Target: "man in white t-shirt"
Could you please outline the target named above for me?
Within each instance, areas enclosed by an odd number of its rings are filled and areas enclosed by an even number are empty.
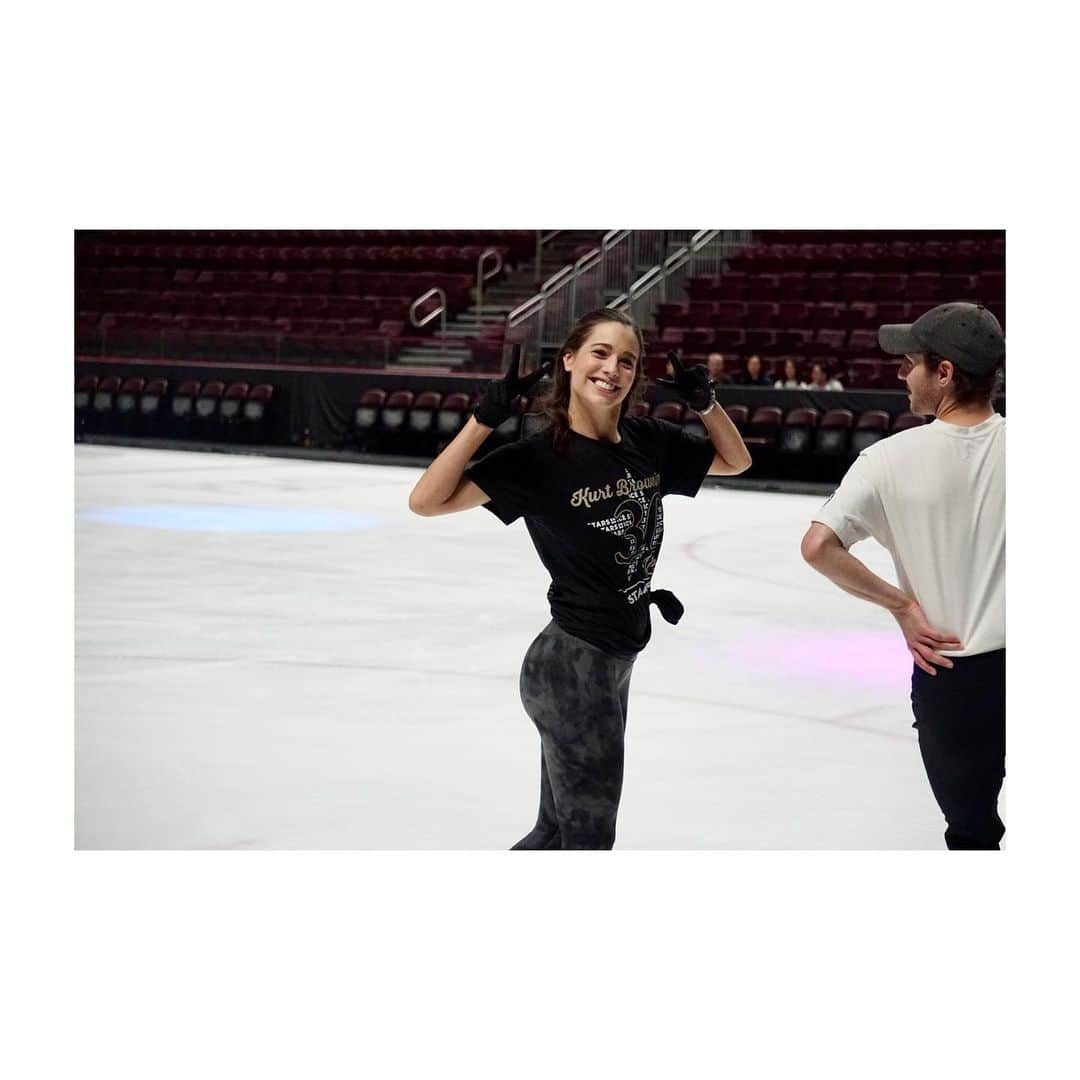
[[[997,811],[1005,759],[1005,581],[1005,420],[993,410],[992,401],[1004,362],[1005,344],[1000,323],[983,305],[950,302],[934,308],[911,324],[881,326],[878,339],[885,352],[906,357],[899,373],[908,388],[911,412],[935,417],[933,423],[892,435],[861,453],[834,494],[814,517],[802,543],[803,558],[841,588],[889,610],[898,622],[914,661],[911,698],[920,748],[930,785],[947,822],[945,840],[949,850],[997,849],[1005,830]],[[892,554],[899,589],[874,574],[847,549],[865,537],[873,537]]]

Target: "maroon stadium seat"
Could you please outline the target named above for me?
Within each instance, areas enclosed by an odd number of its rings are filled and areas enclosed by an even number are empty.
[[[748,406],[741,404],[726,404],[721,406],[741,433],[747,426],[749,417],[749,410]]]
[[[422,391],[416,397],[410,410],[407,423],[408,433],[408,449],[414,453],[433,453],[437,439],[437,429],[435,425],[435,417],[442,401],[442,394],[435,391]]]
[[[451,392],[445,396],[437,413],[435,424],[438,435],[437,448],[444,445],[453,439],[462,428],[468,417],[470,405],[470,400],[467,394],[458,392]]]
[[[837,299],[838,291],[838,275],[834,272],[817,272],[811,274],[809,278],[809,287],[808,298],[814,301],[833,301]]]
[[[1004,272],[994,271],[983,271],[978,278],[978,301],[986,306],[994,308],[997,303],[1005,301],[1005,277]]]
[[[890,417],[887,412],[879,410],[869,410],[860,414],[857,421],[852,435],[851,448],[852,452],[857,454],[889,434]]]
[[[76,383],[75,396],[75,405],[77,409],[81,408],[84,409],[89,406],[92,395],[96,389],[98,382],[98,377],[92,374],[81,376]]]
[[[775,446],[779,437],[783,416],[782,410],[778,407],[772,406],[760,406],[755,409],[748,423],[746,440],[760,446]]]
[[[872,359],[855,359],[848,364],[845,385],[849,389],[863,390],[876,388],[879,384],[879,362]]]
[[[75,432],[77,437],[83,431],[86,425],[86,419],[89,412],[91,401],[98,384],[98,377],[94,375],[84,375],[78,379],[75,389]]]
[[[808,275],[804,272],[787,272],[777,275],[778,283],[775,296],[776,301],[803,301],[807,299]]]
[[[848,349],[852,355],[865,356],[878,350],[877,329],[852,329],[848,341]]]
[[[818,427],[814,447],[816,452],[823,455],[843,455],[847,453],[849,439],[854,423],[854,414],[848,409],[833,409],[825,412]]]
[[[840,278],[839,295],[841,299],[848,302],[855,301],[863,301],[872,300],[874,293],[874,278],[872,274],[862,273],[846,273]]]
[[[936,273],[922,272],[913,274],[909,276],[906,297],[912,303],[923,303],[932,306],[942,299],[943,295],[941,274]]]
[[[125,431],[133,430],[137,412],[137,403],[145,384],[145,379],[140,376],[130,376],[124,380],[117,393],[114,411],[114,416],[118,430]]]
[[[414,392],[406,390],[397,390],[390,393],[386,400],[381,412],[379,428],[382,432],[395,435],[401,432],[404,427],[407,413],[414,403]]]
[[[386,401],[387,391],[380,389],[369,389],[362,394],[354,413],[352,432],[354,440],[360,449],[373,448],[381,410]]]
[[[681,403],[668,401],[655,404],[652,411],[652,418],[666,420],[675,423],[681,423],[685,409]]]
[[[893,423],[892,428],[892,433],[903,431],[915,427],[921,426],[927,422],[926,417],[908,412],[905,412],[897,417]]]
[[[780,438],[779,449],[784,453],[801,453],[809,448],[814,431],[817,426],[819,415],[815,408],[799,407],[790,410],[784,419]]]

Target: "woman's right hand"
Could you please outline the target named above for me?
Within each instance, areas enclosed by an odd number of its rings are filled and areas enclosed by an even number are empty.
[[[518,396],[527,395],[551,370],[550,363],[542,365],[526,377],[519,376],[520,354],[515,352],[504,378],[491,380],[485,388],[473,413],[477,422],[487,427],[494,429],[512,416],[514,403]]]

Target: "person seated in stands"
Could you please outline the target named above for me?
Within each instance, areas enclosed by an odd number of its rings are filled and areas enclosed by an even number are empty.
[[[798,378],[797,366],[795,360],[789,357],[785,360],[784,365],[783,378],[775,381],[774,388],[779,389],[802,389],[804,384]]]
[[[764,373],[760,356],[754,354],[749,357],[746,366],[746,371],[742,380],[742,385],[751,386],[760,386],[771,387],[772,383]]]
[[[816,361],[812,366],[810,382],[804,384],[804,389],[824,391],[837,391],[844,390],[841,382],[834,377],[829,376],[824,365]]]
[[[714,385],[725,385],[730,384],[734,381],[731,376],[725,372],[725,362],[723,354],[719,352],[710,352],[707,358],[707,369],[710,382]]]

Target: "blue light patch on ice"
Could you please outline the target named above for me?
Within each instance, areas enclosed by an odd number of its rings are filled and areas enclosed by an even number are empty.
[[[216,505],[137,504],[86,511],[77,515],[81,520],[143,528],[202,532],[235,533],[287,533],[342,532],[369,529],[381,524],[380,519],[359,513],[338,511]]]

